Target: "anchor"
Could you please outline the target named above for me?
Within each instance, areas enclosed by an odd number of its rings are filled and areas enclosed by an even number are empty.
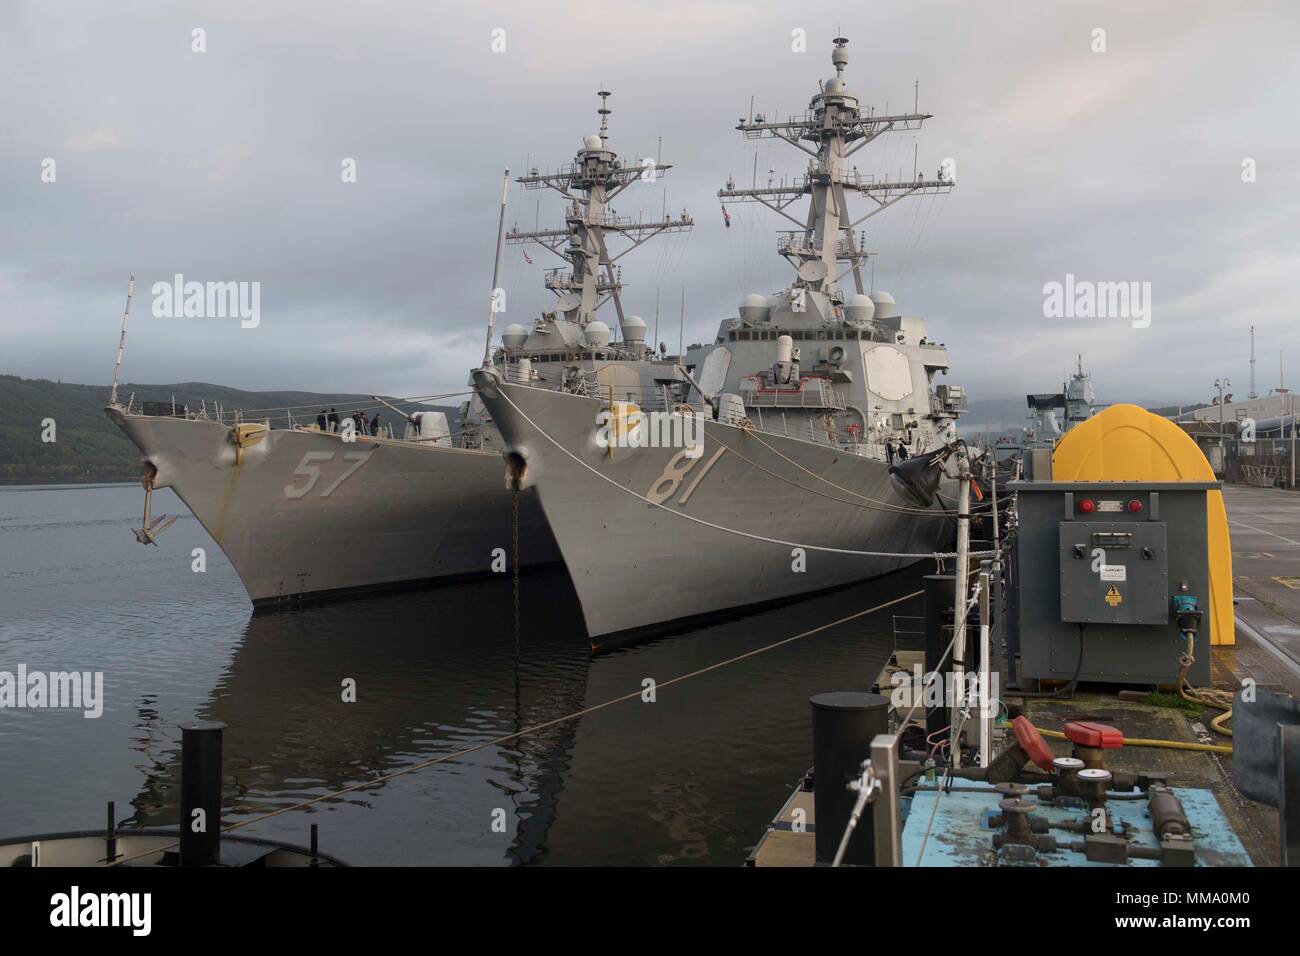
[[[137,541],[143,545],[151,544],[157,547],[157,537],[168,528],[177,520],[177,516],[171,516],[163,515],[151,520],[151,500],[154,480],[157,474],[157,468],[151,463],[147,463],[145,473],[141,480],[145,491],[145,501],[141,528],[132,529]]]

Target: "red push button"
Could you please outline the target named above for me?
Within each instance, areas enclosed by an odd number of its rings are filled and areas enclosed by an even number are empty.
[[[1105,749],[1115,749],[1123,746],[1124,738],[1122,731],[1114,727],[1096,722],[1079,721],[1066,723],[1064,729],[1065,737],[1078,746]]]
[[[1036,727],[1025,716],[1019,716],[1013,720],[1013,727],[1019,746],[1029,757],[1032,761],[1042,769],[1049,772],[1053,770],[1053,754]]]

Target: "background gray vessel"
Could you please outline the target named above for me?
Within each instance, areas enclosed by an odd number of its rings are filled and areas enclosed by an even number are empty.
[[[560,555],[532,492],[512,493],[502,478],[500,435],[476,396],[462,404],[459,436],[453,437],[443,412],[403,409],[381,400],[374,408],[400,424],[370,435],[365,427],[304,424],[289,415],[248,420],[205,409],[150,408],[152,415],[117,401],[116,386],[107,413],[141,450],[146,490],[172,487],[221,547],[238,572],[255,606],[316,600],[505,570],[513,564],[532,565],[559,561]],[[543,282],[558,300],[529,331],[516,323],[504,328],[504,347],[484,360],[498,363],[509,378],[534,386],[594,393],[614,385],[662,389],[665,402],[683,399],[687,386],[674,357],[661,356],[645,342],[646,322],[622,311],[620,259],[656,235],[688,231],[694,223],[686,212],[654,221],[619,217],[607,203],[633,183],[655,183],[670,167],[651,160],[625,166],[608,146],[608,92],[601,92],[600,131],[587,137],[573,162],[552,175],[532,171],[518,180],[525,189],[554,189],[568,201],[562,229],[505,233],[506,182],[503,186],[501,243],[535,243],[571,264],[572,271],[547,270]],[[139,540],[152,544],[168,525],[167,518],[151,518],[147,502]],[[610,329],[596,314],[609,303],[616,312],[623,341],[612,343]],[[488,322],[505,307],[501,290],[493,288]],[[628,239],[627,247],[611,256],[609,238]]]

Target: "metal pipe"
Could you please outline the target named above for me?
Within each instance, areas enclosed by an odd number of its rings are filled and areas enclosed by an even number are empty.
[[[1290,867],[1300,867],[1300,725],[1279,724],[1277,728],[1277,758],[1279,790],[1279,821],[1280,865]]]
[[[965,443],[958,442],[954,448],[960,488],[959,492],[954,601],[953,679],[954,694],[951,709],[949,744],[949,760],[952,767],[960,767],[960,712],[964,704],[965,662],[965,623],[966,591],[969,574],[970,485],[971,475]]]
[[[991,743],[994,714],[992,710],[993,701],[991,696],[989,651],[990,637],[990,604],[989,591],[990,575],[988,569],[990,562],[984,560],[979,576],[980,595],[979,600],[980,613],[979,648],[979,725],[980,733],[978,762],[980,767],[987,767],[991,758]]]
[[[898,755],[899,739],[896,735],[882,734],[873,738],[871,746],[871,764],[879,784],[876,794],[873,818],[875,833],[875,865],[879,867],[901,867],[901,836],[899,806],[899,760]]]
[[[1002,559],[1000,529],[1000,520],[997,491],[997,474],[996,461],[994,459],[990,482],[993,517],[993,537],[994,551],[992,584],[993,588],[993,613],[996,617],[997,633],[992,645],[991,671],[998,673],[1000,683],[1006,680],[1003,671],[1003,647],[1005,639],[1005,632],[1002,584]]]
[[[116,860],[117,856],[116,848],[117,844],[116,838],[115,801],[107,801],[106,850],[105,862],[111,864]]]

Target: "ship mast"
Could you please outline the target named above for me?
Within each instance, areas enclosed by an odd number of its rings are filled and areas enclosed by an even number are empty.
[[[609,146],[609,91],[600,92],[600,132],[586,137],[573,162],[551,173],[542,173],[535,168],[516,180],[527,189],[551,188],[568,200],[564,228],[521,232],[517,224],[506,236],[507,244],[536,243],[567,262],[569,267],[547,270],[543,283],[557,296],[556,309],[572,321],[584,327],[604,304],[612,300],[621,326],[624,318],[621,300],[622,283],[615,267],[622,257],[657,234],[688,231],[694,223],[684,209],[678,219],[665,214],[661,220],[651,222],[617,216],[609,203],[636,181],[655,181],[672,167],[649,158],[636,165],[625,165]],[[628,246],[612,256],[605,237],[614,233],[630,241]]]
[[[933,179],[917,178],[890,182],[846,168],[849,157],[884,133],[917,130],[930,115],[917,112],[878,116],[860,108],[858,98],[849,92],[844,80],[848,39],[836,37],[831,57],[837,75],[824,83],[803,116],[795,116],[780,122],[768,122],[762,113],[739,121],[737,127],[748,139],[777,138],[811,155],[806,174],[787,184],[739,190],[731,179],[717,194],[722,201],[759,202],[793,222],[799,229],[779,237],[777,251],[798,271],[800,285],[833,296],[839,279],[851,270],[857,293],[865,292],[860,266],[871,254],[860,248],[853,229],[906,196],[948,194],[955,181],[940,170]],[[854,220],[845,197],[854,192],[876,204]],[[785,210],[805,195],[811,199],[806,219],[801,221]],[[841,274],[840,263],[845,261],[849,267]]]

